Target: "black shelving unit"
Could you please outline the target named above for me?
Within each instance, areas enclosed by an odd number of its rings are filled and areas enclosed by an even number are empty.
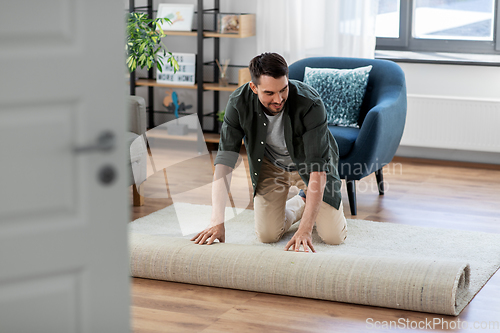
[[[214,0],[214,8],[204,9],[204,0],[198,0],[198,9],[196,13],[197,24],[195,33],[189,36],[196,37],[197,44],[196,69],[197,110],[196,111],[201,125],[203,129],[204,117],[213,117],[213,128],[207,132],[217,133],[218,129],[217,112],[219,108],[219,91],[215,89],[206,89],[204,85],[204,70],[207,65],[213,70],[213,83],[217,84],[219,80],[219,70],[214,59],[220,59],[220,40],[219,36],[205,36],[205,32],[213,32],[217,31],[217,16],[220,12],[220,0]],[[155,126],[154,117],[154,113],[166,113],[170,114],[173,112],[154,110],[154,85],[147,85],[148,93],[147,105],[148,119],[148,128],[152,128]],[[208,90],[213,90],[213,95],[214,111],[208,114],[204,114],[203,106],[204,92]],[[149,17],[153,17],[153,0],[148,0],[147,6],[135,7],[135,0],[129,0],[129,12],[139,11],[143,11],[147,13]],[[213,61],[208,62],[204,62],[204,40],[208,38],[213,39],[214,46]],[[136,73],[131,73],[130,78],[130,94],[135,96],[137,86],[138,88]],[[204,30],[204,19],[205,15],[213,15],[213,30]],[[148,71],[147,80],[155,80],[155,69],[153,68]],[[230,65],[230,67],[238,67],[242,68],[247,66],[240,66]],[[169,85],[160,85],[168,89]],[[187,89],[184,87],[177,87],[181,89]],[[168,36],[170,32],[166,32]],[[186,38],[191,38],[187,35]]]
[[[148,0],[148,6],[143,6],[135,7],[135,0],[129,0],[129,12],[131,13],[137,11],[143,11],[147,12],[149,18],[153,18],[153,0]],[[154,108],[154,87],[148,87],[148,104],[147,109],[149,117],[148,124],[154,124],[154,112],[152,112]],[[136,95],[136,75],[135,71],[130,74],[130,95]],[[154,67],[148,71],[148,79],[154,79]],[[152,128],[149,125],[148,128]]]

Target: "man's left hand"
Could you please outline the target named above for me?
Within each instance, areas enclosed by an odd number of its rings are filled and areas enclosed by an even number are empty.
[[[287,243],[285,247],[285,251],[289,251],[290,247],[296,252],[300,252],[299,251],[301,244],[305,252],[309,252],[309,248],[312,252],[316,252],[312,244],[312,234],[311,232],[303,231],[299,229],[294,235],[291,240]]]

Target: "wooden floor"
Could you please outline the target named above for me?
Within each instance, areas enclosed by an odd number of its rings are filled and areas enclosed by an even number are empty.
[[[500,331],[500,272],[497,272],[466,308],[459,317],[454,317],[284,296],[134,278],[132,288],[132,326],[135,333],[158,332],[341,332],[394,331],[394,321],[403,329],[411,330],[419,325],[424,328],[463,328],[455,331],[468,331],[476,325],[479,331]],[[398,158],[385,167],[386,195],[378,196],[374,175],[357,183],[358,216],[350,216],[346,193],[343,187],[344,210],[347,218],[352,218],[415,225],[500,233],[500,166]],[[172,203],[170,199],[145,198],[145,206],[133,208],[132,220],[147,215]],[[210,204],[208,197],[193,195],[192,203]],[[385,322],[393,321],[393,329],[379,329]],[[240,178],[232,181],[244,188],[247,180]],[[470,329],[463,329],[466,324]]]

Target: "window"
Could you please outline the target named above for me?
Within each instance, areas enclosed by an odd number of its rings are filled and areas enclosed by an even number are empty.
[[[495,53],[500,54],[500,0],[379,0],[379,6],[376,25],[377,49],[382,50],[394,50],[440,52],[483,53]]]

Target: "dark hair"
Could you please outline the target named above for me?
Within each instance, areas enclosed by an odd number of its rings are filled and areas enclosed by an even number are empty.
[[[260,77],[263,75],[267,75],[277,79],[284,76],[288,76],[288,66],[284,58],[280,55],[276,53],[264,53],[255,57],[250,61],[249,68],[251,76],[252,81],[255,85],[259,84]]]

